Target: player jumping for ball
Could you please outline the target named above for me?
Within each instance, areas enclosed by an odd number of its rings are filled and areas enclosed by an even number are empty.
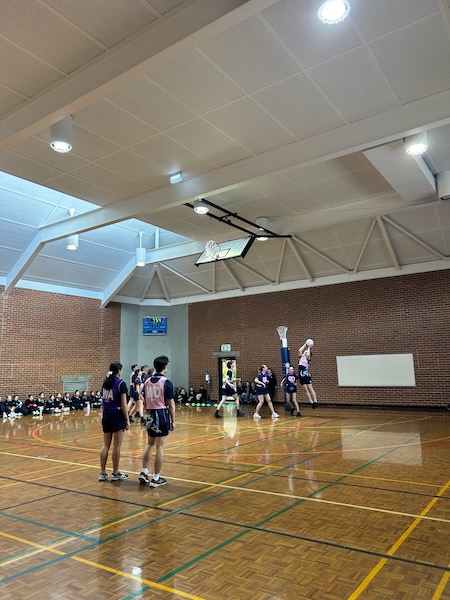
[[[314,389],[312,385],[312,379],[309,370],[309,366],[311,359],[311,348],[314,343],[309,337],[299,349],[299,378],[301,385],[305,387],[306,394],[313,409],[317,408],[318,403]]]

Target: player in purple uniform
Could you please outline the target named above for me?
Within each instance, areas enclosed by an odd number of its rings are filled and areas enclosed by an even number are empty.
[[[147,421],[146,425],[148,436],[148,444],[144,452],[142,460],[142,470],[139,476],[139,481],[155,488],[166,484],[167,480],[160,475],[164,459],[164,445],[169,432],[175,429],[175,408],[173,384],[165,375],[169,361],[168,357],[161,356],[154,359],[155,374],[147,378],[145,382],[145,400],[147,408]],[[152,480],[148,476],[153,447],[155,451],[154,472]]]
[[[305,342],[299,350],[299,378],[301,385],[305,387],[305,390],[310,403],[311,403],[313,409],[317,408],[318,403],[314,389],[312,385],[312,379],[309,370],[309,364],[311,360],[311,347]]]
[[[106,471],[106,465],[111,444],[113,442],[112,460],[113,464],[113,472],[111,476],[111,481],[127,480],[130,476],[119,471],[120,452],[124,431],[129,429],[130,425],[127,408],[127,387],[125,381],[121,378],[122,368],[122,364],[118,362],[110,364],[110,373],[103,382],[102,391],[103,414],[102,421],[104,436],[104,442],[100,454],[101,474],[100,472],[99,481],[107,481],[109,477]]]
[[[240,407],[239,398],[236,387],[236,382],[241,380],[238,378],[234,378],[232,367],[234,362],[230,360],[226,362],[227,370],[225,379],[222,385],[222,397],[220,402],[214,414],[214,418],[221,418],[219,411],[225,402],[228,397],[233,397],[236,405],[237,417],[241,417],[244,416],[244,413],[240,412]]]
[[[292,366],[288,368],[288,372],[281,382],[281,385],[285,384],[284,385],[286,399],[291,407],[291,416],[293,416],[295,407],[297,417],[301,416],[298,403],[297,404],[296,396],[298,376],[295,372]]]
[[[256,421],[262,418],[259,412],[265,400],[266,400],[272,413],[271,415],[272,419],[279,418],[279,415],[275,412],[271,398],[267,386],[268,382],[267,365],[262,365],[259,370],[258,376],[254,380],[257,389],[258,401],[253,417]]]

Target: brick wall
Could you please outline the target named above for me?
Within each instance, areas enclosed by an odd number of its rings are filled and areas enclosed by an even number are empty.
[[[17,393],[23,396],[30,393],[62,391],[61,376],[74,375],[92,375],[91,388],[99,389],[111,361],[118,360],[120,349],[120,305],[113,303],[102,309],[98,300],[28,290],[16,289],[7,298],[0,297],[0,396]]]
[[[287,336],[291,352],[291,362],[295,365],[299,345],[309,336],[316,341],[311,369],[314,387],[320,402],[346,404],[442,406],[450,402],[450,379],[448,375],[450,356],[450,270],[442,271],[259,295],[192,304],[189,308],[189,373],[191,385],[198,386],[204,379],[204,373],[207,369],[212,377],[211,393],[217,398],[217,360],[211,355],[224,343],[230,343],[233,350],[239,350],[238,375],[245,380],[255,378],[259,364],[265,363],[272,367],[278,378],[281,367],[280,343],[276,329],[277,325],[289,326]],[[336,355],[381,354],[414,353],[416,388],[338,388],[337,382]],[[300,400],[305,401],[304,391]]]

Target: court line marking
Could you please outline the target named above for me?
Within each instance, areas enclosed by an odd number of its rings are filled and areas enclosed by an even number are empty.
[[[443,575],[433,595],[431,600],[439,600],[446,586],[446,585],[450,578],[450,571]],[[450,568],[450,562],[449,564],[449,570]]]
[[[430,517],[390,510],[334,501],[282,493],[265,490],[259,490],[246,487],[244,488],[217,483],[194,480],[176,477],[171,477],[171,480],[186,483],[192,483],[197,485],[215,487],[244,492],[256,493],[281,497],[291,498],[297,500],[301,500],[350,508],[358,510],[364,510],[370,512],[375,512],[412,518],[416,518],[420,517],[427,520],[438,522],[450,523],[450,519],[443,519],[435,517]],[[76,463],[54,459],[34,457],[28,457],[36,460],[40,460],[60,462],[64,463],[77,465]],[[86,465],[82,463],[78,463],[78,466],[97,468],[95,465]],[[138,471],[129,471],[133,474],[138,474]],[[11,453],[0,452],[0,454],[13,454]],[[326,453],[329,451],[321,451],[321,453]],[[241,474],[242,477],[249,473]],[[397,449],[403,446],[393,447]],[[301,453],[295,453],[295,455],[301,455]],[[72,491],[76,494],[76,489]]]
[[[422,520],[429,518],[425,516],[431,509],[435,505],[438,500],[450,486],[450,480],[448,480],[446,484],[442,487],[436,495],[423,510],[420,514],[391,547],[388,551],[386,555],[393,555],[395,552],[408,537]],[[372,570],[364,579],[356,589],[349,597],[348,600],[356,600],[372,581],[382,568],[388,561],[388,559],[381,559]]]
[[[0,536],[8,538],[19,542],[28,545],[38,548],[44,551],[45,550],[57,555],[62,558],[68,558],[94,567],[100,569],[131,579],[144,584],[150,587],[162,590],[192,600],[204,600],[203,598],[162,584],[154,581],[149,580],[121,571],[115,569],[77,556],[71,556],[67,553],[56,549],[53,547],[46,547],[41,544],[0,531]]]

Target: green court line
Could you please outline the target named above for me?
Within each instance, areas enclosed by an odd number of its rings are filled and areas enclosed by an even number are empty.
[[[53,531],[67,535],[71,537],[80,538],[89,541],[95,541],[91,538],[82,534],[45,524],[37,522],[32,520],[7,513],[3,511],[0,511],[0,515],[11,519],[26,523],[49,530]]]

